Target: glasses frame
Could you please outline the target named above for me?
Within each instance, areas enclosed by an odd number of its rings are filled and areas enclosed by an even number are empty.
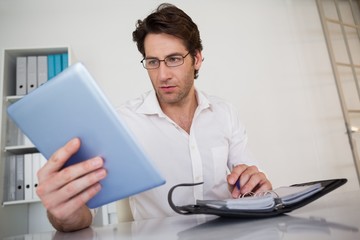
[[[184,60],[190,53],[190,51],[183,56],[179,54],[175,54],[168,56],[165,58],[161,60],[157,58],[145,58],[141,60],[141,62],[144,68],[148,70],[158,69],[160,66],[161,62],[164,62],[167,67],[176,67],[180,66],[184,64]],[[175,56],[176,56],[182,57],[182,62],[180,64],[173,66],[169,66],[167,60]],[[158,62],[158,66],[156,67],[149,67],[151,68],[146,67],[145,61],[150,59],[153,60],[157,60]]]

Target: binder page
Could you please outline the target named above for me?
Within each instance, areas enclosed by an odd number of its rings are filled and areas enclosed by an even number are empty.
[[[272,191],[272,192],[277,195],[275,196],[281,199],[283,204],[287,205],[291,204],[296,203],[316,193],[323,189],[322,185],[319,183],[316,184],[303,186],[293,186],[281,187],[277,188]]]
[[[275,207],[275,203],[274,198],[269,194],[265,194],[267,195],[257,196],[245,197],[236,199],[216,200],[197,200],[197,204],[200,205],[205,205],[209,207],[216,208],[222,208],[238,210],[260,210],[262,211],[267,210],[271,210]]]

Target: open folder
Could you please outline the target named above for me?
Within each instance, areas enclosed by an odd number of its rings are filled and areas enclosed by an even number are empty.
[[[211,214],[226,217],[246,218],[269,217],[287,213],[304,206],[312,202],[339,187],[346,183],[347,179],[342,178],[338,179],[332,179],[309,182],[280,187],[263,193],[246,196],[236,199],[211,200],[213,199],[198,200],[193,205],[177,206],[173,203],[172,195],[175,189],[179,187],[194,187],[203,183],[181,184],[174,186],[169,190],[168,197],[168,201],[172,209],[176,212],[182,214]]]
[[[81,140],[80,150],[70,158],[64,167],[98,156],[104,158],[104,166],[108,173],[107,177],[100,182],[102,186],[101,191],[90,200],[87,204],[91,209],[150,189],[165,183],[164,179],[153,165],[151,161],[136,142],[134,137],[120,118],[87,70],[82,63],[76,63],[68,68],[52,79],[8,107],[7,111],[9,116],[21,130],[34,144],[47,160],[58,149],[63,146],[71,139],[77,137]]]

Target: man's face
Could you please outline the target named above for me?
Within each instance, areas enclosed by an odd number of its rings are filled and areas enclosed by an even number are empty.
[[[165,62],[160,62],[159,68],[153,69],[149,69],[148,73],[161,106],[180,105],[193,97],[195,93],[194,86],[194,70],[200,68],[202,56],[200,52],[195,56],[195,60],[194,62],[190,54],[185,57],[182,65],[174,67],[169,67],[165,65]],[[188,52],[181,39],[167,34],[148,34],[146,37],[144,42],[146,58],[156,58],[162,60],[169,56],[178,55],[185,56]]]

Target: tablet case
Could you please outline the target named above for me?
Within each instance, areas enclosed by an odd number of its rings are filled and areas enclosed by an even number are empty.
[[[290,185],[293,186],[301,186],[314,184],[319,183],[323,186],[322,190],[307,198],[306,198],[299,202],[289,205],[281,207],[278,207],[271,211],[248,211],[244,210],[224,209],[217,209],[202,205],[191,205],[177,206],[173,203],[172,196],[175,189],[179,187],[189,187],[198,185],[203,184],[203,182],[199,183],[181,184],[176,185],[171,188],[168,193],[168,201],[171,208],[176,212],[180,214],[186,215],[195,214],[206,214],[217,215],[222,217],[235,218],[259,218],[272,217],[287,213],[304,206],[312,202],[346,183],[348,179],[342,178],[338,179],[332,179],[309,182]]]
[[[92,209],[103,205],[150,189],[165,183],[164,179],[154,167],[150,160],[140,148],[117,114],[83,64],[77,63],[68,68],[52,79],[8,107],[8,115],[43,155],[47,160],[58,149],[67,143],[71,138],[78,137],[81,141],[80,150],[66,163],[65,167],[96,156],[101,156],[104,160],[104,165],[109,175],[100,182],[103,189],[86,204]]]

